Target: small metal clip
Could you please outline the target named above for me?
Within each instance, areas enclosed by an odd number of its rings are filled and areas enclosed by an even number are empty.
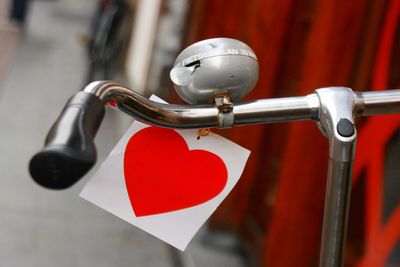
[[[218,116],[218,127],[221,128],[229,128],[233,126],[234,122],[233,108],[233,104],[230,100],[230,98],[226,95],[221,95],[223,96],[219,96],[214,99],[215,104],[219,111]]]

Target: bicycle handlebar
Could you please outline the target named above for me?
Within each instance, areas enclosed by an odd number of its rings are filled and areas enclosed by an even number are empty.
[[[179,96],[192,105],[170,105],[158,103],[147,99],[124,86],[113,82],[94,82],[85,87],[84,91],[76,94],[69,101],[47,136],[44,149],[33,157],[30,163],[31,176],[40,184],[50,189],[63,189],[69,187],[82,177],[96,162],[96,151],[93,140],[104,114],[104,105],[110,104],[139,120],[158,126],[173,128],[201,128],[212,127],[225,128],[237,125],[243,125],[304,120],[315,120],[321,131],[329,140],[329,159],[327,188],[322,236],[320,267],[328,262],[336,266],[342,266],[343,245],[346,238],[346,230],[352,167],[357,136],[354,118],[358,116],[365,116],[400,112],[400,90],[395,90],[372,92],[353,92],[350,88],[338,87],[322,88],[307,96],[258,100],[234,104],[230,101],[237,101],[253,89],[257,81],[259,72],[257,57],[249,46],[240,41],[227,38],[214,38],[195,43],[185,49],[177,56],[170,77]],[[209,103],[212,99],[213,105],[197,105]]]
[[[50,130],[45,142],[45,146],[43,150],[39,152],[31,159],[29,167],[32,176],[36,182],[45,187],[55,189],[61,189],[69,187],[87,173],[96,162],[97,155],[95,146],[93,140],[104,116],[105,111],[104,102],[97,97],[89,93],[84,92],[80,92],[70,98],[57,120]]]
[[[320,113],[320,101],[318,93],[313,93],[307,96],[257,100],[235,104],[228,112],[215,105],[201,105],[192,107],[187,105],[169,105],[152,101],[117,83],[111,82],[94,82],[85,87],[83,92],[78,93],[70,99],[60,116],[51,129],[45,141],[45,148],[34,156],[30,163],[30,171],[33,178],[40,184],[48,188],[61,189],[69,187],[82,177],[94,164],[96,160],[96,152],[93,139],[104,115],[104,106],[111,100],[115,100],[119,109],[141,121],[158,126],[173,128],[194,128],[219,127],[304,120],[312,120],[319,121]],[[353,111],[355,116],[364,116],[400,112],[400,90],[388,90],[375,92],[353,93]],[[223,124],[226,113],[233,115],[233,120],[227,120],[231,125]]]
[[[216,105],[198,105],[194,106],[186,105],[175,105],[159,103],[148,99],[120,84],[113,82],[103,82],[93,82],[85,87],[84,91],[95,95],[104,101],[115,100],[119,109],[131,116],[142,121],[153,125],[171,128],[190,129],[194,128],[217,127],[222,128],[218,123],[218,117],[221,113]],[[286,98],[264,99],[233,104],[234,125],[242,125],[292,121],[316,119],[318,115],[318,98],[315,93],[304,97],[290,97]]]

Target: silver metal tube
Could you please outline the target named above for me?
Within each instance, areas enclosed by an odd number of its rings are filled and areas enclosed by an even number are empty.
[[[137,119],[154,125],[172,128],[192,128],[217,127],[217,123],[218,109],[212,105],[192,107],[188,105],[172,105],[159,103],[148,99],[120,84],[113,82],[101,81],[103,82],[93,82],[86,87],[85,87],[84,91],[95,95],[104,101],[115,100],[120,110]]]
[[[319,104],[318,96],[315,94],[311,94],[304,97],[292,97],[284,98],[266,99],[236,104],[233,109],[235,121],[235,125],[242,125],[266,123],[285,122],[303,120],[318,120]]]
[[[337,161],[331,158],[330,157],[328,171],[328,179],[326,189],[324,217],[324,222],[322,236],[320,258],[320,267],[339,267],[343,266],[344,258],[344,247],[346,239],[348,216],[350,201],[351,187],[352,167],[353,163],[352,161],[346,162]]]
[[[357,96],[351,89],[342,87],[319,88],[316,92],[319,97],[321,110],[318,119],[321,129],[329,140],[329,162],[327,180],[321,247],[320,258],[320,267],[342,267],[343,263],[344,243],[346,239],[348,215],[351,186],[352,168],[357,135],[353,119],[354,108]]]
[[[361,92],[357,93],[356,107],[355,114],[359,116],[366,116],[384,114],[400,113],[400,90],[382,90],[384,91]]]
[[[187,105],[176,105],[162,104],[148,99],[117,83],[111,82],[93,82],[84,89],[85,92],[91,93],[106,101],[113,99],[118,103],[118,108],[124,112],[138,119],[154,125],[173,128],[193,128],[218,127],[218,116],[219,112],[218,108],[213,105],[198,105],[194,107]],[[278,98],[253,101],[236,104],[233,107],[234,125],[244,125],[266,123],[295,121],[296,120],[308,120],[317,119],[319,110],[318,101],[318,97],[314,94],[303,97]]]

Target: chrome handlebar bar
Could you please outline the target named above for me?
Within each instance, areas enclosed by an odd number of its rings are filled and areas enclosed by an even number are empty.
[[[342,117],[346,117],[347,121],[341,128],[350,126],[349,133],[356,132],[352,129],[354,116],[365,116],[400,112],[400,90],[392,90],[373,92],[361,92],[355,93],[348,88],[340,87],[334,87],[316,90],[316,92],[302,97],[293,97],[255,100],[246,102],[232,103],[228,101],[218,103],[217,98],[214,104],[193,106],[187,105],[172,105],[159,103],[146,98],[119,83],[104,81],[91,83],[70,99],[46,138],[44,149],[35,155],[30,162],[30,171],[33,178],[40,184],[48,188],[61,189],[69,187],[82,177],[94,164],[96,160],[96,151],[93,140],[104,114],[104,106],[113,100],[118,108],[136,119],[153,125],[171,128],[199,128],[214,127],[223,128],[242,125],[295,121],[304,120],[315,120],[326,136],[341,138],[340,133],[334,129],[338,126]],[[352,156],[342,156],[341,161]]]
[[[195,128],[216,127],[223,128],[218,123],[218,117],[225,113],[214,104],[193,106],[187,105],[172,105],[159,103],[148,99],[120,84],[112,82],[103,82],[94,82],[85,87],[83,91],[95,95],[105,102],[115,100],[118,108],[129,115],[147,123],[159,126],[171,128]],[[318,98],[314,93],[308,96],[259,100],[240,103],[236,104],[232,104],[232,113],[235,121],[230,126],[292,121],[299,120],[316,119],[318,115]]]
[[[218,122],[218,115],[223,112],[215,105],[200,105],[196,106],[163,104],[148,99],[128,88],[123,85],[113,82],[100,81],[92,83],[85,87],[83,91],[94,95],[103,101],[115,100],[119,109],[131,116],[148,123],[159,126],[171,128],[192,128],[219,127]],[[231,126],[258,124],[295,121],[304,120],[319,120],[320,104],[318,93],[313,93],[306,96],[300,97],[295,97],[264,99],[238,103],[233,105],[232,110],[234,120]],[[384,90],[386,91],[366,92],[354,92],[353,100],[353,114],[356,116],[368,116],[372,115],[396,113],[400,112],[400,90]],[[344,87],[329,87],[332,89]]]

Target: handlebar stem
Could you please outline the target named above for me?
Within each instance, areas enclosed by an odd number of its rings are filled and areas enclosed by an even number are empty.
[[[320,267],[339,267],[343,266],[344,256],[344,246],[346,238],[348,217],[350,202],[351,186],[352,168],[354,157],[357,134],[354,124],[354,111],[360,99],[350,88],[340,87],[330,87],[316,90],[320,104],[319,119],[317,123],[322,131],[329,140],[329,159],[326,192],[323,224],[320,257]]]

